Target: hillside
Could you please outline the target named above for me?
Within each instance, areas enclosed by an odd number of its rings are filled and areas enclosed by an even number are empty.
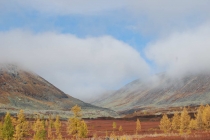
[[[37,112],[48,113],[60,113],[67,116],[72,114],[68,110],[76,104],[82,107],[83,111],[84,117],[95,117],[110,116],[114,117],[118,115],[114,111],[89,104],[72,97],[66,94],[51,84],[41,77],[33,73],[25,71],[13,65],[2,65],[0,68],[0,112],[10,109],[10,110],[15,111],[20,109],[24,109],[29,113]]]
[[[166,74],[161,74],[154,78],[154,77],[146,82],[140,80],[136,80],[128,84],[117,91],[108,97],[107,97],[102,100],[94,102],[92,104],[103,107],[106,107],[122,113],[131,113],[137,110],[145,110],[154,108],[158,109],[159,108],[173,107],[186,106],[190,105],[191,106],[210,103],[210,74],[205,74],[189,75],[182,78],[171,78],[165,75]]]
[[[89,99],[88,100],[84,100],[88,103],[99,102],[103,100],[111,95],[116,91],[114,90],[108,90],[110,91],[106,91],[102,93],[97,96],[98,95],[95,95]]]

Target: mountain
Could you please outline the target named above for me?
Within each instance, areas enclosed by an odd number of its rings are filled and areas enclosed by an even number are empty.
[[[0,70],[0,111],[4,111],[9,109],[12,111],[16,111],[20,109],[24,109],[29,113],[40,112],[44,114],[47,113],[63,114],[64,117],[70,115],[71,115],[70,110],[76,104],[82,107],[84,117],[97,117],[108,116],[115,117],[119,115],[112,110],[95,106],[84,102],[70,96],[66,94],[44,79],[36,74],[23,70],[16,66],[7,64],[8,65],[1,65]]]
[[[95,95],[89,99],[88,100],[84,100],[88,103],[99,102],[110,96],[111,94],[115,92],[114,90],[110,90],[108,91],[102,92],[102,93],[97,96],[98,95]]]
[[[146,81],[136,80],[128,84],[112,94],[108,97],[92,103],[92,104],[103,107],[109,108],[119,112],[120,113],[131,113],[135,111],[143,109],[144,110],[155,108],[177,107],[182,106],[191,106],[210,103],[210,74],[196,74],[178,78],[172,78],[164,74],[160,74]]]

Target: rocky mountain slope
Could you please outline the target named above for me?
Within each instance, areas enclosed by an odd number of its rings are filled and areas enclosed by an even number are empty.
[[[1,65],[0,68],[0,111],[8,110],[8,109],[12,110],[16,110],[21,109],[28,110],[28,112],[38,111],[38,112],[42,111],[42,113],[50,112],[59,113],[67,115],[71,114],[68,110],[76,104],[82,107],[83,111],[84,117],[90,117],[113,116],[111,117],[119,116],[114,111],[89,104],[72,97],[64,93],[41,77],[33,73],[25,71],[20,69],[16,66],[12,65]]]
[[[117,91],[108,97],[92,103],[92,104],[103,107],[106,107],[122,113],[122,112],[126,113],[132,113],[131,110],[133,111],[138,110],[145,109],[158,108],[173,107],[193,105],[197,105],[210,103],[210,74],[204,74],[190,75],[180,78],[171,78],[165,75],[166,74],[161,74],[154,78],[154,77],[146,82],[142,82],[141,80],[136,80],[130,83]]]

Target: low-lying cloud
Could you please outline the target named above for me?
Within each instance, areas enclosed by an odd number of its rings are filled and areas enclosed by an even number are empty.
[[[37,73],[42,76],[65,92],[77,98],[84,99],[108,89],[112,89],[123,85],[123,83],[134,78],[145,77],[149,71],[149,67],[137,51],[127,44],[115,39],[110,36],[95,37],[79,38],[70,34],[63,34],[52,32],[39,33],[35,34],[29,31],[19,30],[11,30],[13,31],[0,32],[0,36],[1,40],[0,45],[0,63],[17,63]]]
[[[64,16],[67,18],[78,17],[82,19],[85,18],[92,21],[95,17],[105,18],[103,27],[107,19],[117,21],[116,23],[126,22],[125,28],[139,33],[141,41],[141,35],[149,35],[150,40],[157,40],[154,42],[148,42],[144,52],[147,58],[154,62],[158,66],[154,66],[150,61],[145,62],[138,52],[129,45],[110,36],[104,35],[97,37],[90,37],[80,38],[71,34],[65,34],[53,32],[42,32],[49,29],[31,29],[29,24],[37,24],[32,21],[26,25],[22,25],[17,22],[17,26],[2,26],[4,31],[0,31],[0,63],[17,63],[37,73],[45,78],[63,91],[80,99],[85,99],[91,95],[95,96],[98,93],[121,86],[132,79],[141,77],[142,78],[146,77],[150,71],[149,65],[156,72],[166,71],[169,75],[177,77],[192,73],[201,73],[210,71],[209,61],[210,43],[209,36],[210,38],[210,13],[210,0],[181,0],[173,1],[163,0],[153,1],[143,0],[139,1],[135,0],[118,0],[112,1],[108,0],[104,1],[92,0],[38,0],[34,1],[22,0],[6,0],[0,2],[0,23],[9,24],[9,19],[16,15],[25,17],[33,15],[35,19],[44,18],[48,18],[51,20]],[[53,30],[59,29],[56,25],[52,24]],[[39,33],[35,33],[25,30],[28,28]],[[19,26],[20,30],[10,30]],[[85,36],[92,35],[89,31]],[[92,26],[98,26],[97,22]]]
[[[192,29],[187,31],[174,33],[168,37],[166,38],[161,39],[148,45],[145,51],[147,55],[147,57],[156,63],[162,70],[166,70],[169,75],[174,76],[183,76],[187,74],[192,74],[209,72],[210,70],[210,62],[209,64],[210,56],[209,54],[210,50],[210,24],[206,24],[204,25],[199,27],[195,29]]]

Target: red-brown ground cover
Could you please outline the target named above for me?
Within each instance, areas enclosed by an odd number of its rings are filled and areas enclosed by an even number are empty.
[[[139,140],[137,139],[146,140],[210,140],[210,132],[206,131],[193,131],[191,134],[187,135],[180,135],[179,133],[163,134],[163,133],[159,128],[159,121],[151,121],[141,122],[141,126],[142,130],[136,135],[136,121],[132,120],[86,120],[89,130],[89,137],[94,137],[94,135],[98,137],[105,137],[107,132],[109,136],[112,131],[115,131],[115,134],[118,135],[130,135],[133,140]],[[113,130],[113,125],[112,127],[113,122],[116,122],[117,126],[117,129]],[[121,133],[119,130],[119,126],[122,126],[123,130]]]
[[[163,132],[159,130],[159,121],[151,121],[141,122],[141,126],[142,130],[136,135],[136,121],[132,120],[85,120],[88,126],[89,133],[87,138],[85,139],[90,139],[94,137],[96,139],[105,139],[107,131],[109,137],[113,130],[117,136],[121,136],[125,135],[132,139],[133,140],[181,140],[210,140],[210,131],[195,131],[188,135],[180,135],[177,133],[163,134]],[[67,123],[66,121],[62,121],[62,127],[61,131],[62,133],[63,139],[70,140],[71,136],[68,135],[66,131]],[[117,124],[117,128],[115,129],[114,130],[112,125],[114,121]],[[121,125],[123,129],[120,133],[119,128]],[[28,137],[28,140],[32,140],[32,137]],[[55,133],[55,131],[53,128],[53,133]]]
[[[97,134],[99,136],[106,136],[106,133],[107,131],[109,135],[113,130],[117,135],[132,135],[136,134],[136,122],[132,120],[126,121],[128,120],[90,120],[86,121],[88,125],[89,131],[89,135],[91,136],[95,134]],[[141,124],[142,130],[137,134],[154,134],[155,132],[160,133],[159,127],[159,122],[141,122]],[[112,125],[115,121],[117,125],[117,128],[115,129],[114,130]],[[123,129],[121,133],[119,130],[119,127],[122,126]]]

